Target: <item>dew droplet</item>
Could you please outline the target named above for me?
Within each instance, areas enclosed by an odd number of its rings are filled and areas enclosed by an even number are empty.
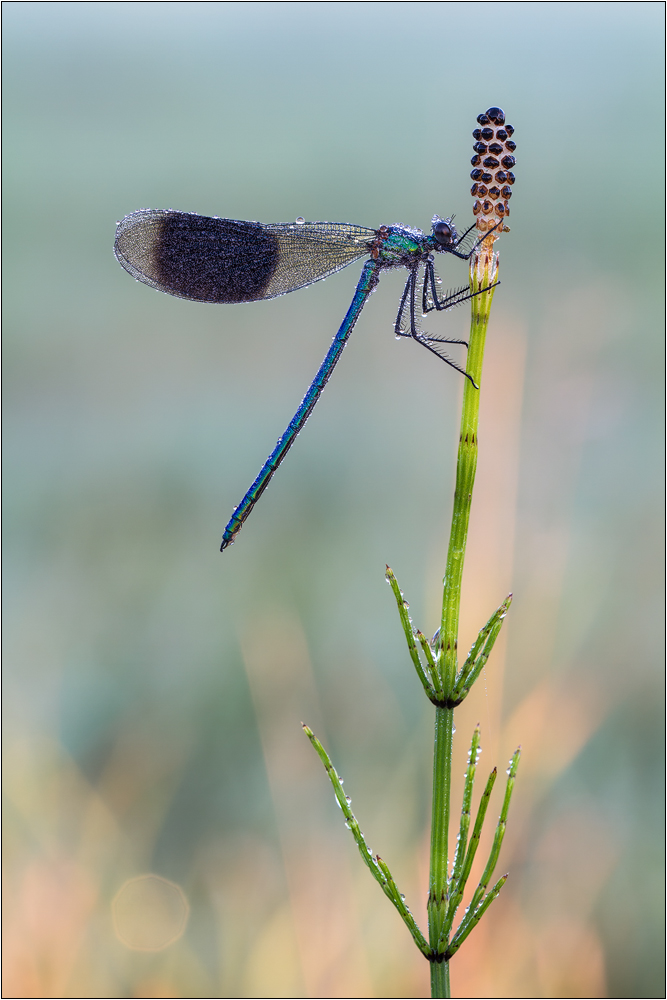
[[[295,221],[297,225],[302,225],[306,222],[305,221],[304,217],[298,216]]]

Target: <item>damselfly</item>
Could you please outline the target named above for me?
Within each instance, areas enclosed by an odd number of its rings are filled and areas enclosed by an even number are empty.
[[[409,272],[395,324],[396,336],[410,337],[471,380],[471,376],[444,352],[444,344],[468,345],[465,341],[430,335],[420,329],[416,311],[421,278],[421,310],[425,314],[433,310],[446,311],[473,297],[468,285],[438,296],[434,253],[447,253],[467,261],[480,243],[471,235],[474,225],[459,237],[451,218],[434,217],[430,236],[417,229],[399,226],[383,226],[375,230],[352,225],[298,220],[291,224],[261,224],[166,210],[141,210],[129,215],[117,225],[115,248],[116,259],[135,278],[159,290],[190,300],[215,303],[237,303],[273,298],[322,279],[362,257],[368,256],[351,304],[327,354],[294,417],[240,504],[236,507],[224,531],[221,551],[231,544],[310,415],[337,362],[368,297],[376,287],[381,271],[402,266]]]

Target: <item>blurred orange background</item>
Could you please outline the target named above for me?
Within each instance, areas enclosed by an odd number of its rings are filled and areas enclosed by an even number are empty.
[[[271,222],[305,219],[428,227],[433,213],[471,220],[469,171],[476,114],[498,103],[516,129],[517,177],[490,328],[483,387],[478,476],[464,584],[461,649],[511,589],[515,599],[490,664],[456,717],[455,803],[475,722],[483,728],[478,784],[521,743],[523,756],[497,875],[511,873],[502,894],[452,962],[452,992],[459,997],[654,997],[664,995],[663,932],[662,255],[663,3],[373,3],[4,3],[5,997],[425,997],[430,970],[362,863],[299,721],[307,721],[330,752],[372,849],[384,857],[421,926],[425,928],[433,713],[411,668],[384,568],[393,567],[417,625],[430,635],[438,625],[462,387],[458,375],[391,332],[404,277],[385,274],[309,424],[230,552],[218,554],[221,529],[299,403],[347,308],[360,270],[355,266],[301,293],[253,305],[213,307],[170,298],[131,281],[111,255],[115,220],[143,206]],[[464,309],[427,323],[462,337],[468,320]],[[449,260],[441,270],[445,288],[466,283],[466,265]]]

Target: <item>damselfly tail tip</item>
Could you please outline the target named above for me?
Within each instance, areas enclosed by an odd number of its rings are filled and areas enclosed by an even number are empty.
[[[514,151],[517,147],[511,137],[514,132],[513,126],[506,124],[504,112],[498,107],[491,107],[476,117],[479,126],[473,132],[475,154],[471,161],[473,168],[471,175],[473,182],[471,193],[474,199],[473,213],[476,217],[476,226],[481,235],[495,229],[494,240],[503,232],[509,232],[509,227],[504,223],[510,213],[508,202],[512,194],[511,187],[516,180],[511,168],[515,165]]]
[[[220,552],[224,551],[234,543],[239,532],[249,511],[246,512],[245,516],[238,518],[236,512],[240,509],[236,507],[230,519],[223,532],[222,540],[220,548]]]

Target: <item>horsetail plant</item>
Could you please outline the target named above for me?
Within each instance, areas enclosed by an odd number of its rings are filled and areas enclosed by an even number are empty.
[[[505,793],[490,852],[482,876],[456,929],[454,925],[473,865],[497,772],[495,767],[486,782],[470,834],[473,788],[480,747],[480,726],[475,727],[468,758],[457,842],[451,867],[449,863],[449,836],[454,709],[465,699],[488,660],[512,601],[510,593],[481,629],[463,664],[459,667],[457,651],[462,576],[478,450],[479,401],[485,340],[498,271],[498,256],[493,247],[501,232],[508,232],[509,201],[514,180],[513,131],[500,108],[494,107],[477,116],[471,190],[479,242],[470,258],[471,325],[463,398],[452,520],[444,582],[441,625],[431,642],[410,620],[408,607],[393,572],[387,565],[386,578],[393,591],[410,658],[427,697],[435,707],[435,728],[429,890],[427,907],[428,941],[417,925],[385,862],[369,850],[332,762],[314,733],[304,724],[304,729],[327,771],[340,806],[366,865],[401,915],[417,947],[431,964],[431,997],[450,997],[449,962],[499,893],[508,876],[504,875],[489,888],[500,853],[521,750],[517,749],[509,763]]]

